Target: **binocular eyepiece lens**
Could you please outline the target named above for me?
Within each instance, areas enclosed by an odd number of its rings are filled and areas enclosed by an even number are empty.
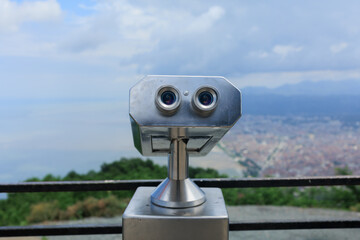
[[[193,97],[192,102],[195,109],[198,113],[202,115],[207,116],[214,111],[217,105],[219,96],[218,97],[218,92],[213,87],[205,86],[197,90]]]
[[[158,90],[155,96],[155,102],[157,107],[163,114],[168,115],[173,115],[178,109],[180,105],[181,101],[181,96],[176,88],[172,86],[164,86],[159,89]]]
[[[176,101],[176,95],[171,91],[164,91],[161,95],[161,101],[166,105],[171,105],[175,103]]]
[[[198,99],[200,103],[201,104],[205,106],[208,106],[212,104],[214,99],[213,95],[208,91],[204,91],[199,94]]]

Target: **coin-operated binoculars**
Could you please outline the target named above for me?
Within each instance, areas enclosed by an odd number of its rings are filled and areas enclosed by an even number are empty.
[[[241,115],[241,94],[239,90],[223,77],[173,76],[147,76],[130,89],[130,106],[129,111],[135,148],[144,156],[168,156],[168,177],[156,188],[139,186],[123,215],[123,240],[145,240],[194,239],[219,240],[228,239],[228,216],[221,190],[217,188],[200,188],[188,177],[189,156],[205,156],[237,121]]]

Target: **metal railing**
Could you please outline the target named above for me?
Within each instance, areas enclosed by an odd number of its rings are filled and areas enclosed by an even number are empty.
[[[70,192],[83,191],[134,190],[138,187],[143,186],[156,186],[163,180],[107,180],[103,181],[76,181],[42,182],[27,182],[7,184],[0,184],[0,192],[9,193],[38,192],[61,192],[72,191]],[[312,177],[290,178],[269,178],[231,179],[193,179],[196,184],[201,187],[240,188],[281,187],[302,187],[325,186],[341,186],[360,185],[360,176],[336,176],[334,177]],[[0,237],[31,236],[79,235],[106,234],[122,234],[122,226],[109,224],[108,225],[90,224],[86,225],[51,225],[43,226],[39,225],[31,226],[8,226],[0,227]],[[271,230],[319,229],[358,228],[360,228],[360,219],[323,219],[321,220],[308,220],[304,221],[294,220],[277,220],[261,222],[257,221],[253,221],[229,222],[229,231]]]

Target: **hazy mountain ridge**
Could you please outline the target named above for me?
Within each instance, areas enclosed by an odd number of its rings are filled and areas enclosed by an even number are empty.
[[[312,82],[308,81],[290,85],[286,85],[273,89],[262,87],[247,87],[242,89],[243,99],[243,114],[268,115],[305,115],[316,116],[320,115],[335,116],[356,116],[357,119],[360,115],[360,81],[354,80],[347,80],[345,81],[330,81]]]
[[[323,96],[336,95],[360,95],[360,80],[345,80],[343,81],[320,81],[316,82],[310,81],[304,81],[294,84],[286,84],[276,88],[258,87],[246,87],[242,89],[242,93],[247,94],[255,95],[272,94],[288,96],[301,95]]]
[[[273,94],[254,95],[248,94],[243,94],[243,114],[264,115],[306,115],[317,116],[322,115],[337,116],[341,116],[345,115],[350,116],[360,116],[360,95],[356,96],[341,95],[335,96],[284,96]]]

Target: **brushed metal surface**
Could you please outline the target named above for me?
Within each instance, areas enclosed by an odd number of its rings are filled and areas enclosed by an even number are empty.
[[[203,191],[194,183],[188,178],[184,180],[174,180],[166,178],[154,191],[151,195],[151,202],[159,206],[170,208],[183,208],[194,207],[202,204],[206,201],[206,197]]]
[[[159,206],[170,208],[177,208],[192,207],[197,206],[204,203],[206,199],[204,192],[195,184],[189,179],[188,171],[189,159],[187,148],[188,140],[181,138],[182,133],[172,133],[172,135],[178,135],[171,140],[171,154],[169,154],[168,167],[168,176],[154,191],[151,196],[151,202]]]
[[[172,131],[180,131],[184,133],[183,137],[189,139],[187,150],[191,156],[204,156],[210,151],[229,129],[234,125],[241,115],[241,94],[239,90],[227,80],[222,77],[177,76],[147,76],[130,89],[129,112],[133,134],[134,144],[140,153],[145,156],[165,156],[170,153],[170,145],[165,139],[172,140],[170,135]],[[175,112],[169,115],[160,110],[156,101],[158,101],[158,91],[163,87],[172,87],[178,91],[181,96],[180,100],[181,102]],[[205,87],[216,90],[217,96],[216,108],[211,111],[211,113],[204,115],[194,106],[193,101],[194,96],[198,90]],[[206,141],[198,138],[206,138]]]
[[[136,191],[133,197],[123,215],[123,239],[126,240],[180,240],[193,239],[200,240],[204,239],[209,240],[228,240],[228,224],[229,222],[228,215],[221,190],[217,188],[203,188],[202,190],[206,193],[207,201],[203,204],[199,206],[190,208],[179,208],[181,209],[159,207],[151,203],[150,194],[154,191],[154,187],[139,187]]]

